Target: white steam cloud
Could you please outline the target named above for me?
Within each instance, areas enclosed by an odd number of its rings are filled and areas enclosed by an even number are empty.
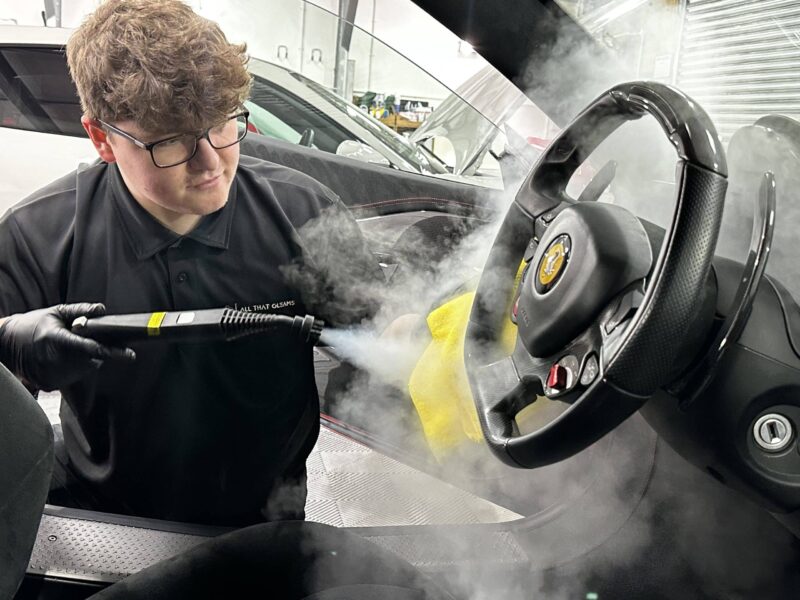
[[[702,591],[712,595],[737,591],[769,579],[770,569],[781,567],[787,559],[770,552],[758,555],[741,547],[752,537],[752,527],[765,527],[761,514],[745,504],[736,516],[737,526],[725,529],[724,512],[737,504],[728,490],[720,489],[716,496],[703,494],[716,484],[701,473],[684,481],[677,478],[675,490],[661,489],[641,502],[628,496],[630,487],[604,484],[611,472],[626,469],[626,462],[614,463],[597,452],[611,442],[607,438],[573,458],[532,472],[515,471],[499,463],[484,446],[468,446],[443,464],[438,475],[530,517],[539,517],[591,492],[592,505],[554,532],[543,526],[535,548],[526,548],[531,560],[531,572],[498,575],[478,566],[449,578],[449,584],[470,600],[499,597],[521,600],[541,595],[550,598],[583,598],[629,564],[643,564],[638,560],[669,537],[674,545],[673,555],[654,557],[645,576],[655,576],[659,570],[689,573],[708,588]],[[356,377],[336,407],[345,417],[364,424],[378,420],[382,429],[374,433],[404,444],[409,451],[427,452],[403,385],[429,340],[418,323],[409,327],[407,336],[391,342],[380,334],[396,317],[407,314],[425,315],[433,308],[461,291],[472,290],[499,225],[498,219],[467,234],[443,257],[423,237],[408,246],[418,251],[402,258],[415,269],[400,267],[389,287],[382,284],[343,292],[343,304],[371,298],[381,306],[374,319],[346,332],[329,332],[325,341],[372,377]],[[572,181],[568,191],[576,198],[594,171],[612,159],[618,163],[616,177],[604,199],[626,207],[637,215],[665,227],[674,211],[676,154],[656,121],[647,117],[622,127],[589,157],[590,167]],[[596,47],[564,35],[557,40],[549,61],[531,66],[526,82],[537,89],[530,97],[570,104],[575,82],[579,82],[584,103],[614,84],[643,77],[640,56],[636,68],[617,69],[596,60]],[[316,233],[306,236],[313,255],[315,240],[327,251],[331,246],[320,233],[334,231],[337,223],[323,222],[311,225]],[[535,478],[536,485],[525,500],[509,494],[508,481],[516,477],[522,490]],[[549,550],[558,546],[568,549],[560,562],[547,563]],[[602,525],[627,514],[624,521],[615,525],[625,535],[615,538],[616,531],[604,531]],[[576,570],[571,580],[564,577],[572,560],[589,571]],[[640,434],[644,427],[637,415],[619,429],[631,428],[634,420]],[[736,252],[723,238],[721,249],[729,255]],[[393,390],[390,402],[379,401],[388,388]],[[675,20],[674,7],[665,10],[664,17]],[[729,536],[729,544],[719,544],[721,531]],[[746,209],[725,212],[739,219]],[[652,454],[627,460],[654,461]],[[613,444],[626,444],[617,430]],[[742,568],[738,573],[726,572],[732,564]],[[663,530],[665,520],[673,525],[670,531]],[[572,86],[563,84],[567,72]],[[668,447],[659,451],[674,454]]]

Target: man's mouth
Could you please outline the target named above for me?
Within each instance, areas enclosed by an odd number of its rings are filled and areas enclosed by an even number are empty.
[[[218,184],[221,180],[221,173],[219,175],[209,178],[203,180],[198,183],[194,184],[189,187],[199,190],[204,190],[212,188]]]

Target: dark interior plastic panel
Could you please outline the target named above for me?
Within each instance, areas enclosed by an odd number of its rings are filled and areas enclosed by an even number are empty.
[[[257,135],[252,133],[241,142],[242,153],[296,169],[313,177],[331,189],[359,217],[418,210],[434,210],[455,214],[489,217],[499,210],[504,193],[500,190],[451,181],[432,176],[409,173],[387,167],[374,165]]]

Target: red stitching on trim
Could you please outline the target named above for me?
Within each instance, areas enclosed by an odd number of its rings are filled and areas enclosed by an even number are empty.
[[[448,204],[453,204],[467,207],[486,208],[481,206],[455,200],[430,197],[415,197],[413,198],[403,198],[384,200],[363,204],[357,204],[349,206],[351,209],[358,208],[364,208],[405,203],[421,203],[430,202]]]

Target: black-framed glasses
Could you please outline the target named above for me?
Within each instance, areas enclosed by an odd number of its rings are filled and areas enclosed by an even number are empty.
[[[249,111],[243,110],[224,121],[207,129],[199,134],[189,133],[181,134],[148,143],[143,142],[126,132],[104,121],[97,119],[107,129],[131,141],[138,147],[149,152],[153,162],[158,168],[167,168],[187,162],[195,156],[199,140],[205,138],[214,149],[221,149],[232,146],[240,142],[247,135]]]

